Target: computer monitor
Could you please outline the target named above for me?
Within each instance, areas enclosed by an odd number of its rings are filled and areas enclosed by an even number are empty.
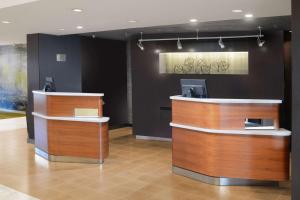
[[[56,88],[54,83],[54,79],[51,77],[46,77],[45,80],[45,84],[43,88],[43,91],[48,92],[56,92]]]
[[[206,80],[204,79],[182,79],[180,80],[181,84],[182,94],[183,97],[200,98],[207,98],[208,96],[206,85]]]

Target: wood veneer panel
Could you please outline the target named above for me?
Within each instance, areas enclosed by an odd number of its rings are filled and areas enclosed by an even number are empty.
[[[33,94],[34,98],[34,112],[35,112],[45,115],[47,114],[47,96],[42,94],[35,93]]]
[[[47,101],[48,112],[47,113],[48,116],[74,116],[74,109],[77,108],[85,108],[98,109],[99,117],[103,117],[102,98],[100,97],[96,97],[76,96],[48,96]]]
[[[210,176],[218,177],[237,178],[263,180],[280,181],[289,180],[289,152],[290,144],[289,137],[255,136],[215,134],[200,132],[196,132],[184,129],[177,128],[173,128],[173,148],[173,165],[179,167],[193,171]]]
[[[107,143],[106,145],[108,146],[108,139],[102,138],[100,140],[100,136],[106,136],[102,132],[98,123],[77,122],[69,121],[64,121],[48,120],[48,126],[49,154],[57,156],[65,156],[84,157],[89,158],[100,159],[100,151],[101,147],[100,145],[100,141]],[[109,147],[104,146],[104,151],[108,153],[107,148]]]
[[[102,123],[100,129],[100,143],[101,147],[100,158],[103,159],[107,158],[109,154],[109,134],[108,123]]]
[[[188,125],[204,128],[213,129],[219,129],[240,130],[244,129],[244,122],[246,118],[263,119],[274,119],[275,128],[279,128],[279,106],[275,104],[218,104],[208,103],[194,102],[184,101],[172,100],[172,122],[179,124]]]
[[[47,120],[42,118],[36,117],[34,117],[34,123],[35,141],[35,146],[40,149],[46,152],[48,152],[48,139],[47,124]]]

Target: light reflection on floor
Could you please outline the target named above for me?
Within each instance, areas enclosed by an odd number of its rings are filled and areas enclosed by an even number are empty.
[[[0,120],[0,133],[2,132],[14,130],[26,128],[27,127],[26,122],[26,117],[18,117],[20,118],[3,119]]]
[[[37,165],[43,168],[48,169],[49,167],[49,161],[37,155],[36,154],[34,158],[36,165]]]
[[[0,199],[7,200],[38,200],[38,199],[23,193],[22,193],[10,188],[3,185],[0,185]]]

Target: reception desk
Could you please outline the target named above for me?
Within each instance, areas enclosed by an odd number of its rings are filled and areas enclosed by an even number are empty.
[[[289,180],[290,148],[290,131],[279,128],[279,106],[282,102],[281,100],[237,99],[208,99],[187,98],[180,96],[172,96],[172,121],[170,124],[172,127],[172,161],[174,173],[192,178],[208,183],[218,185],[242,185],[271,184]],[[266,124],[262,123],[258,126],[248,126],[252,120],[261,122],[265,120]]]
[[[34,112],[32,113],[34,117],[35,143],[35,150],[37,155],[41,156],[50,161],[65,162],[101,163],[108,157],[109,149],[108,123],[109,119],[108,117],[103,117],[103,102],[102,100],[103,94],[87,93],[75,93],[51,92],[33,91],[34,101]]]

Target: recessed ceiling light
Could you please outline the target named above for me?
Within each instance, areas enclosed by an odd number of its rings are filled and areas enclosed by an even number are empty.
[[[132,23],[136,23],[138,21],[134,20],[130,20],[127,22]]]
[[[12,23],[12,22],[4,20],[4,21],[1,22],[4,24],[8,24]]]
[[[76,26],[77,29],[83,29],[83,26]]]
[[[58,29],[61,31],[62,31],[66,30],[63,28]]]
[[[83,12],[83,10],[78,8],[75,8],[71,10],[74,12],[79,12],[77,13]]]
[[[189,20],[189,21],[193,23],[197,22],[198,20],[194,18]]]
[[[253,14],[245,14],[245,17],[248,18],[253,18]]]
[[[243,11],[239,9],[235,9],[231,11],[234,13],[242,13]]]

